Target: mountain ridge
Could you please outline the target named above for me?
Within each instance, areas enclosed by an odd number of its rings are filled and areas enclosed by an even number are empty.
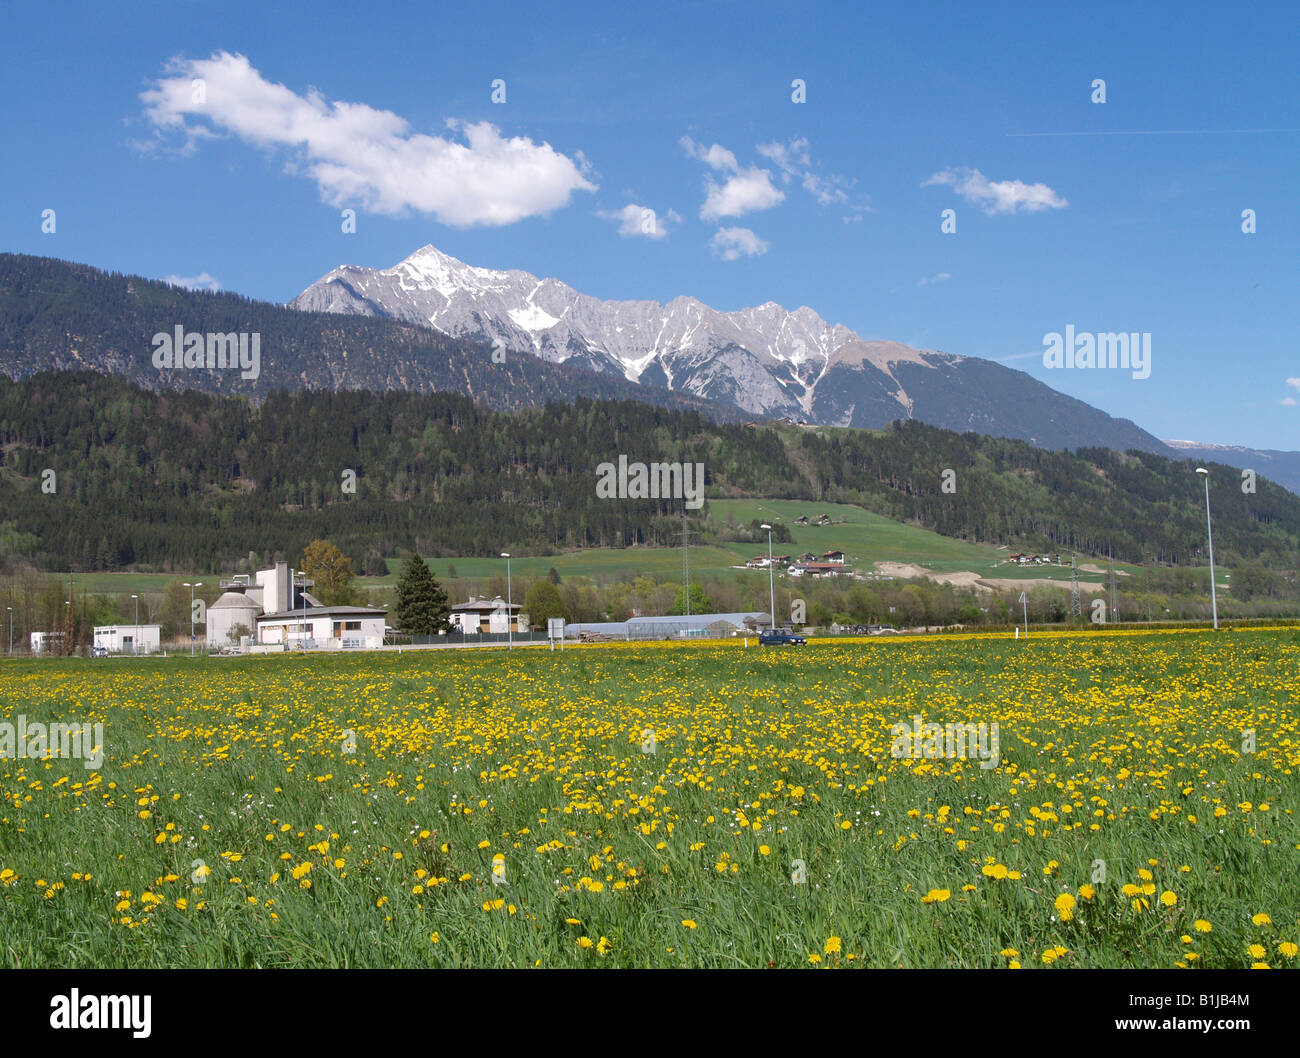
[[[842,324],[831,324],[806,305],[790,311],[773,301],[725,313],[685,294],[664,304],[651,300],[601,301],[554,278],[543,278],[518,269],[496,270],[467,264],[428,244],[387,269],[337,266],[287,304],[300,311],[387,317],[557,363],[576,362],[591,370],[735,405],[754,417],[789,417],[822,425],[879,428],[896,419],[917,418],[936,426],[1015,438],[1052,449],[1101,444],[1121,450],[1133,448],[1169,455],[1172,450],[1131,421],[1116,418],[1050,388],[1027,374],[982,359],[862,337]]]

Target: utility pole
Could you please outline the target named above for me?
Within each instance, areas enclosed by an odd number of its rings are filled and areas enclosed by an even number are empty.
[[[1072,619],[1082,620],[1083,615],[1077,558],[1077,553],[1072,556],[1071,571],[1071,594],[1070,613]]]
[[[699,534],[695,531],[686,528],[687,523],[685,514],[683,514],[683,529],[674,535],[682,538],[683,554],[683,577],[685,608],[685,616],[690,616],[691,609],[689,562],[689,540],[691,536]]]
[[[1209,551],[1210,573],[1210,581],[1212,600],[1214,628],[1217,632],[1219,626],[1217,608],[1217,594],[1215,580],[1209,493],[1208,492],[1208,482],[1209,474],[1207,468],[1199,467],[1195,472],[1204,478],[1205,487],[1207,525],[1207,539]]]
[[[1118,622],[1118,616],[1115,606],[1116,576],[1113,563],[1113,549],[1108,544],[1108,611],[1107,616],[1108,622]]]

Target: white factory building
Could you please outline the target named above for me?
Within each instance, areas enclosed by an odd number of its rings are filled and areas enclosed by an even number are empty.
[[[93,630],[93,647],[107,650],[111,654],[141,654],[154,653],[161,650],[161,626],[157,624],[95,626]]]
[[[317,606],[301,609],[263,614],[257,617],[257,643],[265,645],[283,644],[287,649],[375,649],[383,645],[386,610],[352,606]]]
[[[306,589],[315,585],[312,579],[296,575],[284,561],[271,568],[221,581],[224,592],[207,610],[207,642],[209,649],[267,647],[283,649],[367,649],[382,646],[387,610],[353,606],[325,606]]]

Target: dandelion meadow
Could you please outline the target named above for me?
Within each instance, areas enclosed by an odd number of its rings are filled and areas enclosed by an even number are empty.
[[[103,761],[8,754],[0,763],[0,927],[7,967],[355,966],[670,967],[1289,967],[1298,959],[1300,635],[1293,628],[1203,632],[1045,634],[825,641],[788,649],[726,643],[209,659],[15,661],[0,667],[0,719],[103,725]],[[925,722],[998,725],[998,761],[893,754],[892,726]]]

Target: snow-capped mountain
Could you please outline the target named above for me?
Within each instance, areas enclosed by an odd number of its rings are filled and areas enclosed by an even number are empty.
[[[1255,471],[1259,475],[1275,481],[1293,492],[1300,494],[1300,452],[1275,450],[1256,450],[1241,446],[1182,440],[1165,440],[1166,444],[1181,456]]]
[[[895,342],[866,340],[843,325],[830,324],[807,306],[790,311],[773,302],[728,313],[682,295],[665,305],[652,301],[604,301],[578,292],[561,281],[517,270],[501,271],[468,265],[428,245],[391,268],[378,270],[346,265],[332,270],[288,304],[298,310],[386,317],[424,326],[448,335],[483,342],[508,355],[530,354],[552,363],[575,362],[592,370],[733,405],[758,419],[785,416],[824,425],[878,428],[895,419],[914,418],[942,427],[1020,438],[1047,447],[1100,446],[1169,452],[1153,435],[1054,391],[1025,374],[990,361],[912,348]]]

